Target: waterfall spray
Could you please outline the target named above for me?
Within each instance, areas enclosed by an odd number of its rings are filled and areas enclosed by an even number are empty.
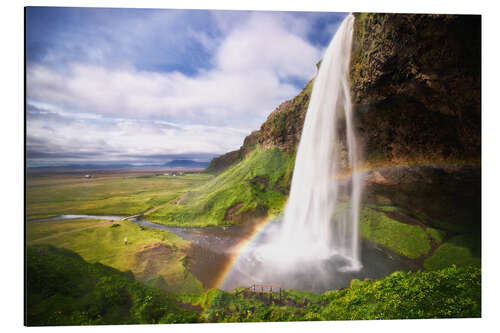
[[[349,73],[354,17],[350,14],[342,23],[327,49],[315,80],[297,153],[291,186],[291,191],[282,222],[278,224],[244,254],[238,268],[239,274],[254,280],[279,282],[290,281],[294,276],[309,279],[315,279],[321,275],[326,279],[332,279],[331,266],[335,261],[335,272],[357,271],[362,268],[358,230],[358,224],[362,183],[362,174],[357,171],[360,157],[354,129],[350,96]],[[351,175],[341,179],[340,173]]]

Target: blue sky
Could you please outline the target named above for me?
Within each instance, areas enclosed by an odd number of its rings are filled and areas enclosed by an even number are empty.
[[[315,66],[346,14],[338,13],[178,10],[30,7],[27,11],[27,140],[28,166],[100,162],[161,163],[174,158],[189,158],[206,161],[217,155],[239,148],[245,136],[257,128],[280,103],[296,95],[315,74]]]

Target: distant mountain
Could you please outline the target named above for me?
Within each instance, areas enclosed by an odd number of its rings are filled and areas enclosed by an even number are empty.
[[[205,168],[209,166],[209,162],[200,162],[192,160],[177,159],[171,161],[164,164],[155,164],[139,165],[123,163],[109,164],[68,164],[64,165],[44,166],[31,166],[27,169],[34,170],[95,170],[130,169],[144,169],[173,168],[196,169]]]
[[[163,166],[171,168],[204,168],[208,167],[209,163],[210,162],[200,162],[192,160],[187,160],[180,159],[176,160],[173,160],[164,164]]]
[[[128,164],[71,164],[67,165],[63,165],[45,166],[40,166],[28,167],[28,169],[55,169],[76,170],[90,170],[113,169],[121,169],[136,168],[140,168],[140,166],[135,166]]]

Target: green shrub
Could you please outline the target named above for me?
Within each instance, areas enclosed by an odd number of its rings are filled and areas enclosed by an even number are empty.
[[[481,270],[473,267],[465,268],[459,268],[453,266],[442,270],[412,273],[396,272],[383,280],[372,282],[364,282],[343,292],[330,292],[323,294],[323,302],[328,303],[321,311],[321,319],[326,320],[391,319],[416,318],[465,318],[481,316]]]

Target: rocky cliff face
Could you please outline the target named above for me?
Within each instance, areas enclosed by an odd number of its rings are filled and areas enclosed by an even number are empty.
[[[351,89],[358,130],[361,135],[366,160],[371,161],[381,160],[393,164],[408,163],[437,163],[444,162],[474,164],[480,163],[481,147],[481,16],[454,15],[355,14],[354,40],[351,61]]]
[[[481,16],[442,15],[370,14],[355,14],[353,50],[351,60],[351,86],[356,125],[359,134],[365,160],[369,165],[432,164],[458,164],[479,165],[481,153]],[[312,89],[313,79],[298,96],[283,103],[272,112],[261,128],[248,136],[240,149],[213,160],[210,169],[214,171],[220,171],[241,160],[258,144],[264,147],[278,146],[282,151],[293,153],[297,148]]]

